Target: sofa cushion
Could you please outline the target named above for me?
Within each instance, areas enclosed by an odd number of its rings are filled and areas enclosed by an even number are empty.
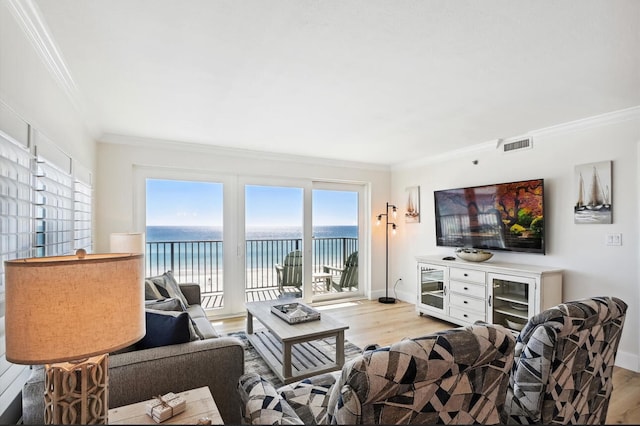
[[[201,339],[217,338],[219,336],[212,325],[208,318],[207,319],[206,313],[203,308],[199,305],[191,305],[187,310],[194,326],[196,332]]]
[[[155,287],[163,297],[179,299],[183,305],[183,310],[186,310],[190,306],[186,298],[182,292],[171,271],[166,271],[163,275],[145,278],[145,288],[147,285],[155,285]]]
[[[146,334],[141,340],[136,343],[136,349],[146,349],[155,347],[186,343],[192,340],[197,340],[198,338],[193,329],[188,313],[184,312],[170,311],[163,311],[147,309],[145,313]]]

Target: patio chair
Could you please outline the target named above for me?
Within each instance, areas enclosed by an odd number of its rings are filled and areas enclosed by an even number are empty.
[[[276,264],[275,267],[277,275],[278,287],[282,295],[285,291],[285,287],[293,287],[295,292],[301,292],[303,281],[303,274],[302,270],[303,260],[303,256],[302,251],[296,250],[287,254],[284,259],[282,264]]]
[[[353,290],[357,289],[358,285],[358,251],[353,251],[348,257],[344,264],[343,268],[339,268],[327,265],[323,266],[323,271],[326,273],[338,273],[331,276],[332,285],[338,292]]]
[[[557,305],[531,318],[517,337],[515,358],[503,413],[503,423],[522,424],[605,424],[609,402],[613,388],[612,377],[614,363],[627,309],[626,303],[616,297],[594,297]]]

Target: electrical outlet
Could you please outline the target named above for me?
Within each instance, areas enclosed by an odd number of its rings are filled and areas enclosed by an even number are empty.
[[[622,244],[622,234],[620,233],[611,233],[606,235],[606,245],[609,246],[621,246]]]

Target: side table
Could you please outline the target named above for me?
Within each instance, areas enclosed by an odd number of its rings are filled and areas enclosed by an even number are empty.
[[[161,423],[157,423],[149,416],[145,413],[145,408],[148,401],[145,401],[111,409],[108,411],[108,424],[159,424],[163,425],[168,424],[196,424],[200,418],[207,417],[210,419],[212,424],[223,424],[223,421],[210,391],[207,386],[178,393],[175,393],[186,400],[186,410],[179,414]]]

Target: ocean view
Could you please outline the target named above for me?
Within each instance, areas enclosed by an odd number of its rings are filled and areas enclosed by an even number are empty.
[[[147,276],[159,275],[168,270],[172,270],[179,281],[200,283],[205,292],[218,292],[222,290],[223,261],[222,227],[180,226],[150,226],[145,229],[147,246],[146,257]],[[302,249],[302,231],[300,227],[258,227],[247,229],[245,248],[246,276],[245,286],[249,288],[272,287],[277,285],[274,265],[282,262],[287,254],[293,250]],[[341,268],[347,256],[358,249],[358,226],[320,226],[313,229],[312,266],[314,272],[321,272],[323,264]]]
[[[155,242],[192,241],[222,241],[222,227],[192,226],[148,226],[146,229],[146,242]],[[269,240],[298,239],[302,238],[302,231],[301,227],[257,227],[247,229],[246,240]],[[313,228],[313,234],[314,238],[357,238],[358,226],[318,226]]]

